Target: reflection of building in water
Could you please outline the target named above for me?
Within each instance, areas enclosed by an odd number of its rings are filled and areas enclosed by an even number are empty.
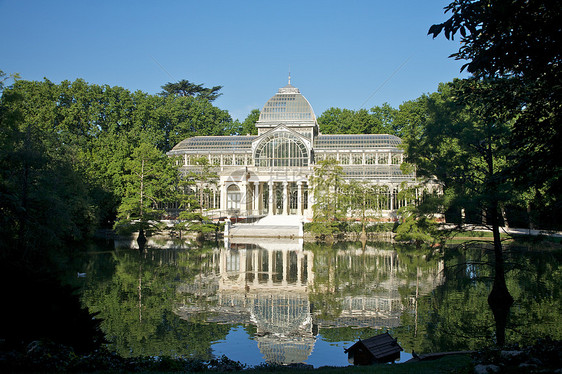
[[[400,324],[400,317],[406,310],[414,312],[416,295],[426,294],[443,282],[442,274],[443,266],[442,261],[437,262],[432,266],[422,271],[419,267],[413,266],[399,259],[408,259],[407,255],[400,257],[395,250],[380,250],[372,246],[366,246],[364,250],[358,249],[339,250],[331,259],[332,263],[324,263],[320,266],[314,266],[315,276],[319,280],[312,291],[316,294],[336,294],[339,308],[337,318],[322,318],[319,310],[315,322],[321,327],[367,327],[377,329],[395,327]],[[317,255],[317,263],[322,262],[321,258]],[[407,297],[403,297],[406,291]]]
[[[308,292],[313,280],[312,274],[313,256],[312,252],[300,249],[290,250],[280,250],[273,245],[268,249],[259,248],[254,245],[233,244],[230,249],[223,249],[214,254],[218,262],[218,273],[211,275],[201,275],[202,282],[182,286],[178,290],[188,296],[187,302],[177,308],[177,313],[183,317],[204,313],[208,322],[253,324],[257,327],[256,339],[259,348],[267,362],[282,364],[298,363],[306,360],[314,347],[315,338]],[[196,301],[204,297],[205,303]]]
[[[401,278],[402,272],[408,270],[399,262],[396,251],[382,251],[368,246],[364,251],[343,251],[336,253],[317,254],[301,249],[281,249],[271,244],[268,249],[254,245],[232,244],[230,249],[215,250],[214,257],[213,273],[200,274],[193,283],[183,285],[177,289],[183,296],[182,302],[176,309],[176,313],[187,320],[198,316],[208,322],[235,324],[254,324],[257,330],[255,338],[266,362],[284,364],[304,362],[312,352],[318,327],[342,327],[346,326],[380,328],[397,326],[404,311],[413,307],[400,296],[399,288],[414,286],[417,294],[427,293],[440,282],[440,265],[427,274]],[[331,318],[326,317],[321,304],[312,306],[311,299],[331,298],[337,306],[338,313]],[[337,273],[343,271],[348,277],[344,279]]]

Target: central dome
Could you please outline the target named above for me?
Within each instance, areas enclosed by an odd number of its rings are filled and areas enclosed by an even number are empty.
[[[265,104],[261,111],[257,125],[264,124],[277,124],[284,123],[301,124],[309,126],[316,123],[316,117],[310,104],[306,98],[300,93],[299,89],[289,84],[279,89],[277,93]]]

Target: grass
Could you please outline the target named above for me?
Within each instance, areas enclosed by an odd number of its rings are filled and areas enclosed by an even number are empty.
[[[457,373],[472,373],[472,359],[467,355],[456,355],[452,356],[447,356],[434,360],[396,364],[383,364],[368,366],[329,367],[323,367],[315,369],[305,370],[317,374],[348,373],[353,374],[371,373],[384,374],[402,374]],[[259,368],[246,370],[249,373],[256,374],[277,372],[284,373],[291,373],[302,372],[303,368],[279,367],[272,367],[270,368]]]

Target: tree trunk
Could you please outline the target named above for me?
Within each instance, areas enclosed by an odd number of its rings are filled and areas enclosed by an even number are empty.
[[[502,346],[505,342],[505,329],[510,308],[513,303],[513,299],[508,290],[505,279],[505,271],[503,254],[503,250],[501,242],[498,222],[499,218],[498,206],[495,202],[488,213],[488,217],[491,221],[494,241],[494,280],[492,289],[488,297],[488,303],[493,313],[496,324],[496,331],[497,345]]]
[[[144,229],[141,227],[139,230],[139,234],[137,240],[137,242],[139,246],[139,250],[144,250],[147,240],[144,233]]]

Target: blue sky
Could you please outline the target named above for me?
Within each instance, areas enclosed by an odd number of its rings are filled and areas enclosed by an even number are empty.
[[[359,0],[323,1],[305,0],[271,1],[197,0],[172,1],[82,0],[60,1],[0,0],[0,33],[2,40],[0,51],[0,69],[7,73],[17,72],[25,80],[40,80],[45,77],[54,82],[82,78],[90,83],[124,87],[132,91],[140,90],[152,94],[160,92],[160,86],[170,81],[184,79],[209,86],[223,85],[222,95],[214,104],[242,121],[253,108],[260,109],[279,87],[286,85],[289,68],[293,83],[310,102],[318,116],[331,107],[354,109],[373,107],[387,102],[394,107],[437,89],[438,84],[467,75],[460,73],[461,62],[447,57],[459,48],[459,41],[449,41],[442,37],[433,40],[427,33],[429,27],[446,19],[443,9],[450,1],[432,0]]]

